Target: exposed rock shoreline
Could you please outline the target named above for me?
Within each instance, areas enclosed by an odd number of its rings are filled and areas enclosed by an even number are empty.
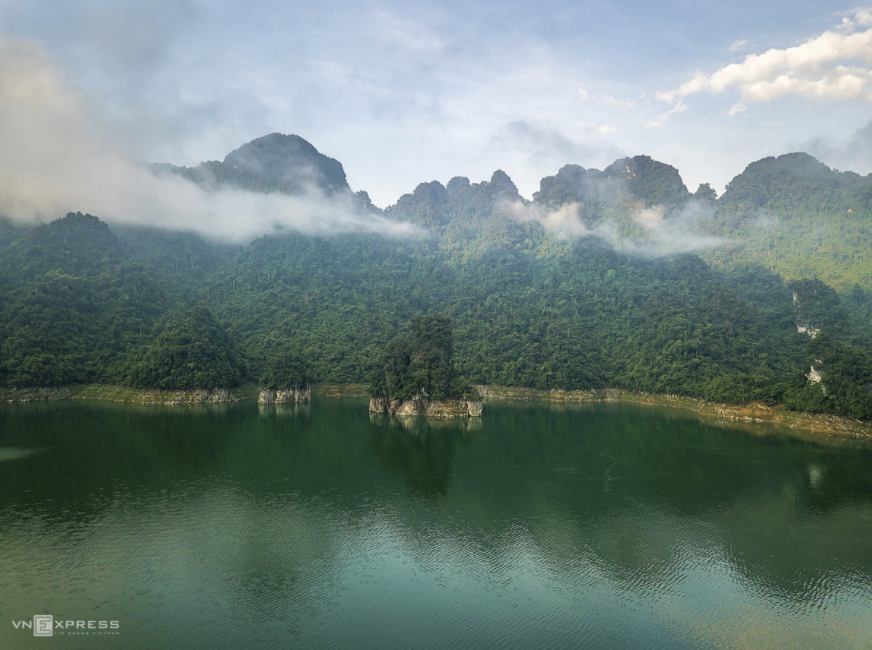
[[[150,405],[184,405],[229,403],[239,401],[247,397],[242,389],[225,389],[221,388],[172,391],[133,389],[125,387],[106,385],[86,385],[80,386],[49,388],[0,388],[0,403],[51,401],[74,399],[91,399]]]
[[[0,388],[0,402],[23,402],[64,400],[71,398],[72,394],[71,389],[64,387],[58,388]]]
[[[790,411],[780,406],[772,407],[762,404],[730,405],[674,395],[650,394],[621,389],[577,390],[550,390],[482,385],[477,387],[482,399],[537,400],[568,404],[600,402],[618,402],[674,408],[691,411],[705,417],[741,425],[772,424],[809,435],[801,436],[820,441],[854,439],[872,440],[872,423],[838,416]],[[255,388],[173,391],[142,390],[110,385],[79,385],[53,388],[0,388],[0,403],[12,403],[94,399],[148,405],[184,405],[229,403],[260,396]],[[466,417],[481,417],[482,401],[460,400],[422,404],[413,402],[394,402],[386,406],[383,401],[372,399],[370,403],[369,412],[402,415],[422,415],[435,418]],[[362,397],[363,387],[358,385],[331,385],[316,387],[316,393],[328,397]],[[261,402],[261,404],[283,404],[306,403],[311,397],[311,389],[298,396],[296,402]],[[276,395],[275,399],[290,399],[290,397]]]
[[[528,401],[537,400],[568,404],[600,402],[616,402],[673,408],[694,412],[703,417],[745,426],[760,424],[775,425],[793,431],[801,437],[822,442],[850,439],[872,440],[872,422],[832,415],[791,411],[782,406],[770,406],[760,403],[737,405],[709,401],[676,395],[647,393],[615,388],[583,390],[567,390],[561,389],[541,390],[537,389],[481,385],[476,387],[483,398]]]
[[[258,397],[258,403],[262,405],[271,404],[287,404],[308,403],[311,399],[311,387],[304,389],[272,390],[267,389],[261,390]]]
[[[172,391],[142,391],[138,398],[132,401],[142,404],[181,405],[194,404],[216,404],[234,402],[244,399],[242,392],[216,388],[208,390]]]
[[[482,411],[482,401],[464,399],[446,400],[433,400],[417,399],[404,401],[400,400],[389,401],[383,398],[371,398],[369,409],[370,413],[378,413],[403,416],[421,416],[435,418],[481,417]]]

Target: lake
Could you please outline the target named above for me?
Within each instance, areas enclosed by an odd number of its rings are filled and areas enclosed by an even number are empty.
[[[560,408],[536,403],[487,403],[482,421],[406,422],[369,416],[364,399],[316,399],[309,407],[263,409],[250,402],[214,407],[142,407],[94,402],[0,405],[0,648],[665,648],[871,648],[872,644],[872,454],[867,447],[824,447],[759,427],[760,435],[710,423],[679,411],[612,404]],[[30,625],[35,614],[53,616],[52,639],[35,637]]]

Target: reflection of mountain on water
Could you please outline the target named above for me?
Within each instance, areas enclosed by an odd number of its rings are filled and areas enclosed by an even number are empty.
[[[530,522],[525,538],[557,572],[566,575],[567,561],[582,573],[592,571],[632,590],[676,589],[676,580],[694,564],[724,567],[764,593],[801,601],[815,580],[840,574],[840,567],[849,566],[869,587],[872,577],[872,454],[818,447],[787,437],[755,438],[720,427],[704,426],[694,416],[609,405],[555,412],[547,408],[492,405],[480,441],[453,469],[463,477],[464,492],[455,495],[457,510],[481,512],[476,542],[495,545],[481,555],[500,559],[509,550],[502,546],[516,521]]]
[[[33,449],[10,447],[0,447],[0,462],[17,460],[25,458],[41,451],[39,448]]]
[[[419,417],[400,417],[371,413],[370,418],[369,438],[370,446],[383,466],[393,474],[401,477],[410,491],[415,494],[428,497],[443,497],[448,493],[451,474],[451,462],[458,448],[468,445],[468,437],[477,425],[470,425],[468,419],[438,419]],[[479,421],[475,423],[480,427],[480,419],[470,418]]]
[[[168,522],[166,517],[160,518],[162,527],[175,526],[173,538],[193,538],[193,532],[198,530],[200,559],[188,558],[179,560],[199,567],[191,573],[201,586],[197,591],[201,593],[204,579],[213,585],[221,597],[246,613],[247,622],[253,626],[247,632],[261,642],[297,632],[300,622],[317,615],[325,608],[338,587],[341,562],[337,560],[342,534],[337,528],[342,524],[322,509],[288,495],[268,500],[228,491],[216,491],[192,503],[185,513]],[[235,646],[250,647],[250,640],[243,640]]]
[[[740,597],[755,607],[783,606],[797,613],[823,601],[834,607],[872,589],[872,453],[831,449],[776,435],[760,438],[699,422],[695,416],[610,404],[555,410],[543,406],[493,404],[475,432],[462,420],[370,418],[362,401],[316,400],[309,411],[261,414],[254,404],[232,405],[223,412],[154,411],[111,405],[75,404],[0,409],[0,447],[45,450],[0,465],[0,547],[16,551],[0,561],[0,602],[14,585],[9,577],[40,553],[50,558],[59,549],[96,568],[113,567],[135,582],[157,575],[209,589],[245,611],[285,611],[264,627],[282,635],[302,617],[315,616],[342,586],[342,572],[371,557],[391,557],[392,571],[409,563],[421,576],[446,581],[459,574],[483,591],[500,592],[505,581],[524,575],[579,603],[591,589],[646,603],[702,602],[701,609],[733,606],[710,599]],[[145,548],[141,575],[129,573]]]
[[[401,427],[419,435],[423,435],[428,432],[439,430],[461,431],[462,433],[481,431],[481,418],[430,418],[426,417],[393,415],[381,413],[369,412],[370,421],[373,425],[381,427]]]
[[[276,417],[287,418],[295,420],[307,420],[311,414],[309,403],[295,403],[291,404],[258,404],[258,411],[261,417]]]

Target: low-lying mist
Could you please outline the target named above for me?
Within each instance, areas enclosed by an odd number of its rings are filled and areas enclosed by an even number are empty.
[[[261,235],[289,230],[322,235],[347,232],[379,233],[391,236],[412,236],[420,231],[415,226],[386,219],[355,206],[350,196],[325,196],[315,187],[300,197],[223,189],[209,191],[177,175],[155,173],[150,166],[137,159],[125,136],[112,126],[105,109],[63,78],[48,55],[40,47],[28,41],[0,38],[0,213],[20,222],[48,221],[74,211],[89,212],[108,222],[196,232],[209,238],[239,242],[253,239]]]
[[[664,206],[645,207],[640,204],[626,206],[629,220],[638,226],[641,231],[640,236],[628,236],[616,218],[608,218],[588,227],[581,218],[582,206],[577,202],[568,203],[556,208],[552,208],[516,200],[504,202],[499,208],[518,222],[537,222],[560,239],[572,239],[585,236],[599,237],[620,251],[648,256],[658,256],[697,251],[735,243],[731,240],[704,234],[698,227],[713,217],[714,209],[709,203],[691,199],[680,209],[667,215]]]

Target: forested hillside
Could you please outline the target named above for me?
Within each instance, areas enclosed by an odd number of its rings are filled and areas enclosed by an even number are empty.
[[[868,347],[869,242],[860,236],[870,219],[870,178],[832,172],[807,156],[797,154],[753,163],[718,200],[706,185],[691,195],[674,168],[643,156],[620,160],[601,172],[570,165],[544,180],[532,203],[521,198],[510,178],[500,171],[481,184],[462,178],[423,184],[382,213],[387,217],[420,225],[425,235],[408,239],[356,234],[315,237],[292,232],[266,236],[240,247],[212,242],[194,234],[108,226],[94,216],[76,214],[30,229],[0,221],[0,382],[8,386],[43,386],[79,382],[103,382],[163,388],[232,385],[274,375],[276,358],[293,358],[304,364],[306,377],[329,382],[366,382],[385,347],[418,314],[437,314],[452,320],[455,370],[472,382],[544,388],[620,387],[734,402],[760,401],[872,419],[872,375]],[[222,162],[191,169],[160,167],[159,173],[178,173],[202,182],[294,194],[314,185],[324,193],[350,192],[341,166],[298,138],[267,136],[239,149]],[[362,207],[375,210],[360,193]]]
[[[739,260],[751,261],[765,266],[790,279],[816,276],[855,301],[872,292],[872,176],[862,177],[852,172],[838,172],[830,169],[807,154],[793,153],[752,163],[732,181],[718,201],[712,230],[736,240],[738,246],[719,249],[704,254],[706,258],[719,265]]]

